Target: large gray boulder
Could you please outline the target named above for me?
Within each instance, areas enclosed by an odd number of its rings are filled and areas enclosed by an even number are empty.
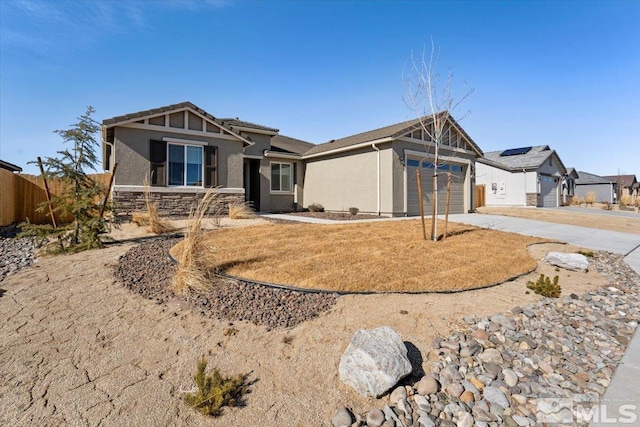
[[[407,356],[407,349],[400,336],[388,326],[384,326],[371,330],[357,330],[342,357],[339,366],[339,376],[341,381],[355,389],[362,397],[379,397],[395,385],[403,378],[410,374],[412,370],[411,364]]]
[[[589,263],[587,257],[581,254],[573,253],[553,252],[549,252],[544,259],[544,262],[558,267],[574,271],[587,271]]]

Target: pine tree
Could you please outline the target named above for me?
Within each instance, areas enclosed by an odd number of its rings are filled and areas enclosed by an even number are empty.
[[[57,152],[59,157],[47,157],[43,162],[46,176],[61,179],[67,188],[59,195],[52,197],[53,211],[62,218],[70,218],[72,222],[56,227],[49,225],[22,224],[23,234],[39,237],[49,245],[49,250],[56,252],[77,252],[89,249],[103,247],[100,235],[105,233],[110,222],[108,218],[113,209],[109,201],[102,211],[107,215],[101,215],[102,201],[108,189],[101,183],[92,178],[86,171],[90,169],[95,171],[99,160],[96,153],[98,143],[95,136],[101,127],[90,117],[96,110],[88,106],[86,111],[70,129],[54,131],[71,147]],[[39,206],[39,211],[47,210],[49,205],[45,202]]]

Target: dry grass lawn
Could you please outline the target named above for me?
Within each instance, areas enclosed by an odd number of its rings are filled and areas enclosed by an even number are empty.
[[[624,216],[619,217],[611,215],[595,215],[587,213],[567,212],[536,209],[530,208],[483,207],[477,209],[479,213],[509,216],[555,223],[573,225],[585,227],[628,233],[640,234],[640,213],[637,218],[632,218]],[[597,207],[583,209],[590,210],[598,209]]]
[[[222,229],[209,232],[204,239],[204,244],[214,249],[207,265],[231,275],[259,281],[335,291],[421,292],[470,289],[499,282],[534,269],[537,263],[528,253],[526,246],[541,239],[450,223],[448,232],[457,234],[442,242],[423,241],[420,221],[409,220],[336,225],[302,224],[271,224],[235,229]],[[176,259],[180,252],[180,243],[171,251]]]

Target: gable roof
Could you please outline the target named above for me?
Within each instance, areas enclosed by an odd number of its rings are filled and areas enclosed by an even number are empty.
[[[271,151],[277,151],[302,155],[313,147],[314,147],[314,144],[294,138],[282,135],[276,135],[271,138]]]
[[[410,120],[398,123],[372,130],[356,134],[321,144],[315,146],[305,153],[305,156],[318,154],[352,146],[385,138],[395,139],[400,137],[411,131],[419,129],[421,120],[420,118],[415,118]],[[473,149],[480,155],[482,155],[482,151],[470,137],[449,114],[445,111],[436,114],[441,115],[446,115],[448,118],[470,143]],[[421,119],[427,124],[433,121],[431,116],[426,116]]]
[[[103,120],[102,123],[104,126],[111,127],[124,122],[129,122],[142,119],[146,117],[169,113],[176,110],[190,109],[197,112],[201,115],[232,132],[234,127],[239,127],[271,132],[277,133],[278,129],[273,128],[241,120],[237,118],[225,118],[219,119],[190,102],[186,101],[179,103],[122,115]]]
[[[241,120],[238,118],[220,118],[219,120],[220,124],[227,127],[231,129],[236,128],[245,128],[258,130],[265,131],[271,133],[278,133],[279,131],[278,129],[269,127],[246,121]]]
[[[22,168],[18,166],[8,162],[0,160],[0,168],[8,170],[12,172],[22,172]]]
[[[618,186],[625,188],[632,188],[633,184],[637,182],[636,176],[632,174],[625,175],[615,175],[603,176],[603,178],[616,182]]]
[[[576,185],[595,184],[612,184],[612,181],[604,177],[582,171],[578,171],[579,178],[575,182]]]
[[[524,147],[517,152],[522,154],[510,155],[501,155],[511,150],[502,150],[489,152],[485,153],[483,159],[478,159],[481,163],[499,165],[510,170],[535,169],[541,166],[550,156],[555,155],[562,170],[566,173],[566,169],[556,152],[547,145],[541,145],[543,146]]]
[[[572,168],[567,168],[567,176],[575,180],[575,179],[579,178],[578,172],[574,168],[570,167]]]

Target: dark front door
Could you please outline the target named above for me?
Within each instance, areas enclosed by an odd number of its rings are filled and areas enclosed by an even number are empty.
[[[260,209],[260,159],[244,159],[244,178],[245,200],[250,203],[254,210],[259,211]]]

